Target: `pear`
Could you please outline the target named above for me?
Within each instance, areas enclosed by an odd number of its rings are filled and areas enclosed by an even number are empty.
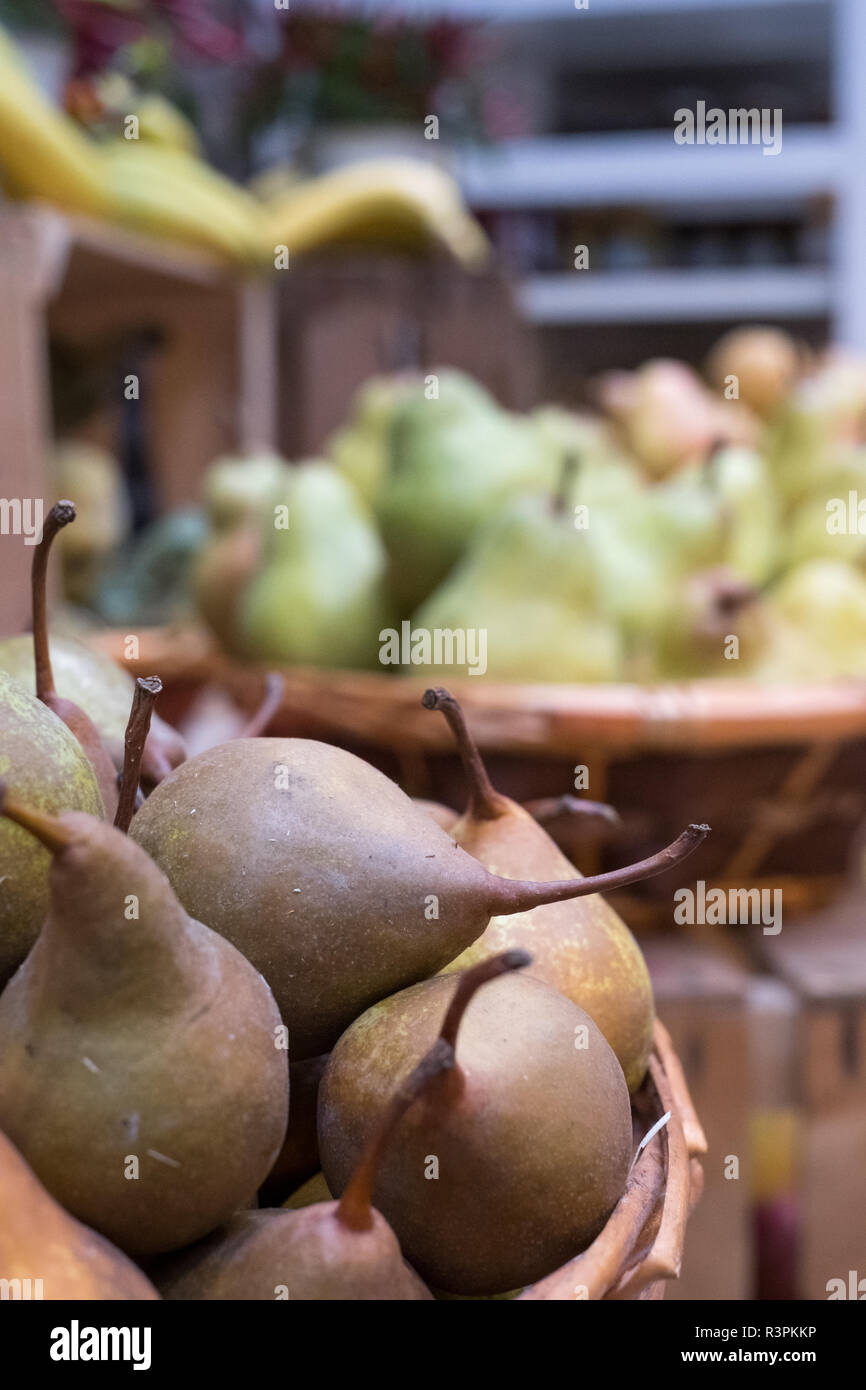
[[[454,372],[438,374],[438,394],[420,386],[396,406],[391,432],[391,458],[377,495],[375,508],[392,564],[392,586],[404,610],[410,611],[444,579],[481,525],[507,500],[523,493],[550,491],[556,483],[556,457],[543,444],[531,420],[505,412],[474,383]]]
[[[790,335],[776,328],[756,325],[729,330],[714,346],[707,362],[707,376],[720,393],[725,392],[731,383],[731,377],[736,379],[740,399],[761,418],[771,418],[783,403],[794,385],[801,370],[801,355],[797,345]]]
[[[720,560],[735,576],[748,583],[762,586],[769,578],[777,565],[781,519],[775,491],[766,461],[756,450],[743,447],[721,446],[713,451],[705,466],[710,473],[710,483],[721,503],[724,533]]]
[[[775,420],[769,437],[768,456],[775,485],[783,503],[791,505],[826,485],[830,496],[836,495],[831,489],[838,485],[829,479],[849,470],[852,454],[861,441],[864,413],[866,409],[866,364],[841,353],[827,356],[813,373],[799,382]]]
[[[457,1065],[438,1079],[403,1118],[385,1150],[373,1188],[373,1201],[394,1230],[407,1259],[432,1288],[458,1294],[500,1294],[534,1281],[579,1253],[600,1231],[624,1190],[632,1153],[632,1129],[628,1090],[617,1059],[589,1015],[541,980],[512,973],[532,958],[517,950],[488,959],[461,974],[424,981],[371,1008],[346,1031],[334,1048],[319,1091],[319,1140],[325,1178],[332,1193],[343,1194],[399,1083],[438,1041],[455,1049]]]
[[[118,460],[106,450],[86,441],[66,440],[57,445],[51,464],[56,490],[61,497],[77,497],[80,511],[79,524],[62,532],[59,542],[63,562],[65,595],[79,603],[90,603],[98,584],[101,567],[112,552],[121,546],[129,532],[131,520],[128,496]]]
[[[2,815],[33,835],[52,854],[50,911],[32,951],[0,997],[0,1125],[55,1199],[126,1252],[143,1256],[179,1247],[205,1235],[249,1199],[272,1166],[287,1126],[287,1055],[280,1017],[266,983],[228,942],[185,914],[162,873],[132,839],[81,811],[50,816],[4,793]]]
[[[614,910],[599,896],[540,906],[524,914],[493,916],[484,933],[440,973],[452,974],[514,947],[528,947],[533,959],[527,973],[546,982],[584,1009],[593,1019],[612,1048],[622,1068],[630,1091],[635,1091],[643,1081],[651,1049],[654,1012],[651,979],[637,942]],[[579,873],[527,810],[493,789],[458,702],[446,690],[428,690],[423,697],[424,707],[442,711],[454,733],[471,790],[466,811],[450,832],[454,841],[493,872],[508,877],[574,879]]]
[[[213,532],[222,533],[251,518],[259,518],[270,505],[273,495],[285,481],[288,469],[287,461],[278,454],[262,449],[238,455],[227,455],[219,458],[210,465],[202,484],[202,502]]]
[[[680,681],[700,678],[749,675],[758,679],[758,668],[771,658],[775,662],[781,654],[771,629],[767,607],[754,587],[745,583],[722,566],[693,574],[682,582],[655,634],[651,651],[643,653],[642,678]]]
[[[345,750],[306,739],[256,738],[225,743],[190,759],[154,790],[134,817],[130,833],[166,873],[186,911],[223,933],[264,974],[291,1029],[292,1060],[324,1054],[358,1013],[379,998],[441,969],[482,933],[490,917],[619,886],[662,871],[673,857],[689,854],[706,832],[692,827],[659,856],[592,879],[536,883],[497,878],[463,850],[385,775]]]
[[[50,709],[32,696],[16,681],[0,668],[0,775],[14,782],[30,805],[51,812],[79,810],[103,818],[106,812],[95,773],[76,738]],[[6,819],[0,819],[0,987],[14,973],[35,941],[49,905],[48,873],[50,854],[29,835]]]
[[[261,554],[263,521],[270,516],[274,495],[286,482],[289,471],[287,462],[281,457],[267,451],[256,451],[244,456],[226,456],[215,461],[205,477],[202,499],[211,532],[193,564],[190,583],[198,611],[225,650],[235,655],[244,655],[237,628],[237,612],[240,598],[256,570]]]
[[[768,596],[767,605],[772,620],[788,630],[792,657],[788,667],[788,678],[832,680],[845,677],[866,678],[866,576],[845,563],[829,560],[814,560],[803,564],[788,572],[774,587]],[[782,676],[777,667],[772,674]],[[766,674],[771,668],[768,656]]]
[[[280,1201],[300,1183],[311,1177],[320,1168],[316,1123],[318,1088],[327,1063],[327,1054],[290,1063],[291,1112],[285,1140],[260,1194],[263,1204],[269,1206]]]
[[[77,517],[74,504],[66,500],[54,504],[44,522],[42,539],[34,550],[31,579],[33,620],[33,637],[21,636],[0,640],[0,669],[7,671],[30,689],[72,729],[93,764],[106,808],[113,812],[116,800],[115,771],[122,767],[126,723],[135,687],[131,676],[119,669],[107,656],[92,651],[72,637],[50,637],[48,630],[46,581],[48,559],[53,540]],[[154,720],[145,755],[145,778],[152,785],[185,757],[185,747],[179,734],[157,716]]]
[[[335,469],[321,461],[296,466],[276,501],[277,515],[267,518],[265,548],[260,567],[244,595],[237,615],[237,629],[245,649],[254,659],[322,666],[372,667],[379,661],[379,633],[391,620],[385,586],[386,556],[381,542],[360,498]]]
[[[101,1236],[75,1220],[46,1191],[23,1158],[7,1138],[0,1133],[0,1278],[4,1281],[27,1281],[33,1296],[47,1300],[148,1301],[160,1297],[145,1275],[124,1255]]]
[[[297,1195],[285,1208],[242,1212],[201,1244],[165,1262],[155,1276],[165,1297],[171,1299],[290,1299],[294,1301],[419,1301],[432,1301],[432,1294],[404,1261],[395,1235],[370,1200],[377,1172],[395,1129],[405,1114],[454,1064],[453,1048],[443,1041],[421,1060],[407,1079],[401,1079],[362,1153],[339,1201],[332,1200],[319,1175],[313,1180],[315,1191]]]
[[[389,464],[391,444],[390,439],[394,413],[399,402],[418,387],[419,375],[415,372],[397,372],[370,378],[358,391],[353,400],[348,421],[326,441],[324,452],[369,506],[373,504]]]
[[[716,437],[722,437],[735,442],[752,443],[756,428],[749,412],[737,402],[719,400],[710,393],[695,372],[683,362],[667,359],[657,359],[645,363],[636,373],[615,373],[603,378],[600,391],[602,403],[618,423],[628,447],[639,459],[651,478],[665,478],[693,457],[703,455]]]
[[[486,642],[484,673],[493,679],[532,682],[598,682],[615,680],[621,675],[622,647],[617,627],[600,610],[593,528],[577,530],[569,511],[545,498],[526,498],[510,503],[492,519],[448,578],[412,616],[412,632],[473,632]],[[456,648],[451,652],[444,648],[438,660],[433,645],[424,667],[441,675],[465,673],[469,660]]]
[[[862,567],[866,562],[866,536],[859,529],[863,522],[857,508],[866,495],[866,450],[861,447],[849,451],[830,464],[819,482],[795,502],[788,512],[780,540],[780,569],[788,570],[806,561],[822,559],[847,562]],[[853,492],[857,525],[851,527],[849,517],[850,499]]]

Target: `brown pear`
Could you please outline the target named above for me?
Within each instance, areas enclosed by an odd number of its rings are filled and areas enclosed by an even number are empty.
[[[320,1168],[317,1133],[317,1111],[318,1089],[329,1055],[324,1055],[290,1063],[290,1082],[291,1104],[288,1127],[284,1142],[271,1171],[262,1186],[260,1198],[265,1206],[277,1205],[301,1183],[316,1173]]]
[[[98,1234],[71,1217],[50,1195],[9,1140],[0,1133],[0,1283],[9,1297],[51,1300],[155,1300],[160,1296],[145,1275],[120,1251]]]
[[[439,1039],[456,1049],[457,1066],[434,1081],[416,1106],[403,1117],[384,1154],[373,1189],[373,1201],[394,1230],[407,1259],[433,1289],[477,1296],[502,1293],[532,1282],[575,1256],[596,1237],[623,1192],[632,1154],[632,1124],[627,1086],[616,1057],[588,1014],[540,980],[510,972],[483,990],[478,984],[530,962],[527,952],[512,949],[457,975],[422,982],[371,1008],[346,1031],[332,1052],[319,1093],[319,1141],[325,1178],[332,1193],[342,1194],[399,1081]]]
[[[407,1301],[433,1300],[430,1292],[403,1259],[397,1239],[384,1218],[372,1205],[371,1196],[377,1171],[398,1123],[419,1098],[455,1065],[452,1045],[441,1040],[394,1089],[361,1153],[339,1201],[313,1199],[287,1208],[237,1213],[227,1225],[190,1250],[163,1262],[154,1275],[165,1298],[190,1300],[213,1299],[237,1300],[288,1299],[295,1301]]]
[[[706,832],[693,826],[661,854],[596,879],[536,883],[495,877],[463,850],[386,776],[353,754],[321,742],[294,738],[257,738],[230,741],[186,761],[157,787],[133,819],[129,833],[163,869],[187,911],[227,937],[265,975],[290,1029],[292,1060],[323,1054],[365,1006],[444,967],[481,934],[491,917],[634,882],[663,870],[696,847]]]
[[[184,913],[163,874],[137,845],[117,829],[81,812],[54,816],[26,807],[4,791],[0,799],[3,814],[36,837],[51,852],[50,909],[36,944],[0,998],[0,1124],[51,1194],[76,1216],[131,1254],[150,1254],[182,1246],[206,1234],[252,1196],[272,1166],[286,1130],[288,1090],[286,1039],[273,998],[263,979],[227,941]]]
[[[637,942],[615,911],[598,894],[577,900],[538,906],[525,913],[494,915],[483,934],[446,967],[444,973],[456,972],[518,944],[529,950],[534,958],[529,973],[559,990],[591,1016],[615,1052],[632,1093],[642,1083],[651,1050],[654,1009],[650,976]],[[422,699],[426,708],[442,711],[455,735],[469,783],[468,809],[450,832],[457,843],[494,873],[510,877],[573,880],[578,873],[547,833],[523,807],[493,789],[458,702],[446,690],[428,690]]]

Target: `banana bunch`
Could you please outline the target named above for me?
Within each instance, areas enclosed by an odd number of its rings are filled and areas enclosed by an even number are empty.
[[[484,233],[463,204],[457,185],[447,173],[433,164],[405,158],[364,161],[318,176],[276,194],[265,205],[267,246],[271,256],[276,246],[285,245],[291,254],[299,254],[323,244],[349,239],[422,246],[438,241],[461,263],[473,269],[484,263],[490,249]]]
[[[482,265],[490,249],[483,232],[467,210],[451,177],[435,165],[412,159],[386,159],[360,163],[296,183],[271,185],[269,197],[257,197],[216,172],[199,156],[195,130],[172,104],[161,97],[137,94],[122,76],[111,75],[104,93],[106,109],[138,115],[138,138],[94,139],[46,100],[26,69],[12,41],[0,27],[0,177],[12,196],[49,201],[65,211],[99,217],[134,230],[245,264],[273,264],[276,248],[286,245],[293,256],[324,244],[348,240],[423,247],[437,242],[468,268]]]
[[[47,201],[67,211],[98,216],[105,214],[105,188],[97,149],[70,119],[46,100],[22,62],[15,45],[0,27],[0,175],[6,188],[16,196]]]
[[[201,249],[219,257],[251,264],[261,260],[263,250],[262,213],[259,205],[251,195],[192,154],[165,145],[139,140],[116,139],[106,142],[99,153],[106,194],[108,218],[124,226],[178,244]]]

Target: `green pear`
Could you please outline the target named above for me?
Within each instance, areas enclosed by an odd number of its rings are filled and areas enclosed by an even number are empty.
[[[859,445],[866,406],[866,368],[858,360],[838,355],[829,358],[809,377],[804,379],[790,395],[770,434],[768,456],[774,482],[783,503],[792,504],[829,483],[831,476],[848,468],[852,451]]]
[[[442,373],[430,386],[419,387],[397,406],[391,432],[391,458],[374,505],[392,565],[392,587],[407,612],[432,592],[459,559],[475,533],[505,501],[520,494],[553,490],[557,469],[556,454],[545,446],[531,420],[505,412],[477,386],[456,373]],[[432,392],[438,380],[438,395]]]
[[[669,593],[669,603],[647,649],[641,653],[640,677],[645,680],[689,680],[710,677],[754,675],[759,664],[768,660],[771,649],[775,661],[777,652],[768,629],[768,614],[755,589],[723,567],[697,572],[682,579]]]
[[[260,450],[244,454],[223,456],[213,462],[205,475],[202,490],[202,502],[212,529],[218,532],[229,529],[250,517],[258,517],[270,503],[273,494],[285,481],[288,464],[284,458],[268,450]]]
[[[354,397],[348,421],[330,436],[325,446],[325,454],[351,483],[368,504],[372,505],[388,466],[390,455],[390,434],[395,410],[400,400],[418,388],[419,378],[418,373],[406,372],[371,377],[358,391]]]
[[[599,609],[597,575],[598,564],[591,529],[576,529],[572,513],[544,498],[528,497],[508,503],[492,520],[448,578],[413,615],[412,632],[473,632],[486,646],[486,674],[495,679],[531,682],[594,682],[618,679],[622,656],[618,630]],[[444,647],[438,658],[434,646],[426,669],[441,674],[466,674],[466,666]]]
[[[267,539],[260,569],[243,597],[238,614],[238,629],[246,651],[255,659],[322,666],[368,667],[377,664],[380,631],[390,620],[385,584],[386,560],[384,549],[364,504],[346,480],[328,463],[312,461],[293,468],[267,524]]]
[[[740,446],[724,446],[715,450],[705,466],[709,471],[710,483],[722,505],[724,534],[721,555],[722,562],[741,580],[757,585],[764,584],[773,572],[777,562],[781,521],[776,494],[767,464],[756,450]]]
[[[788,629],[790,640],[789,679],[830,680],[845,677],[866,678],[866,576],[851,566],[834,560],[812,560],[792,569],[776,584],[768,597],[768,607],[773,621]],[[764,674],[781,675],[768,663]]]
[[[0,669],[0,778],[13,783],[33,806],[53,812],[79,809],[101,818],[105,811],[96,776],[77,740],[57,716],[4,671]],[[25,831],[7,820],[0,820],[0,985],[4,984],[23,960],[35,940],[48,909],[50,854]]]
[[[845,457],[828,469],[822,480],[796,502],[787,516],[781,537],[781,567],[786,570],[812,559],[838,560],[858,565],[866,564],[866,535],[860,532],[859,501],[866,501],[866,449],[851,449]],[[851,526],[849,495],[854,493],[854,512],[857,525]]]

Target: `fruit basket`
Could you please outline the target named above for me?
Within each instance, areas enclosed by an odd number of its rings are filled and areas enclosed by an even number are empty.
[[[709,821],[714,832],[695,855],[693,876],[717,887],[781,887],[788,916],[820,907],[842,886],[852,833],[866,813],[866,685],[855,680],[794,686],[706,680],[676,685],[505,685],[469,678],[449,683],[462,702],[496,783],[519,801],[561,795],[572,788],[576,764],[589,768],[588,796],[615,805],[622,824],[602,841],[568,817],[549,827],[565,852],[590,873],[644,856],[692,820]],[[445,729],[421,707],[420,698],[429,680],[366,672],[286,668],[282,704],[270,732],[317,737],[344,745],[382,767],[412,795],[462,806],[463,782]],[[262,672],[221,657],[202,630],[155,629],[141,633],[137,674],[159,673],[167,690],[163,707],[176,717],[204,682],[220,683],[244,709],[254,708],[261,695]],[[617,906],[634,928],[670,925],[672,878],[663,875],[617,897]],[[90,640],[120,660],[124,651],[122,633],[104,632]]]

